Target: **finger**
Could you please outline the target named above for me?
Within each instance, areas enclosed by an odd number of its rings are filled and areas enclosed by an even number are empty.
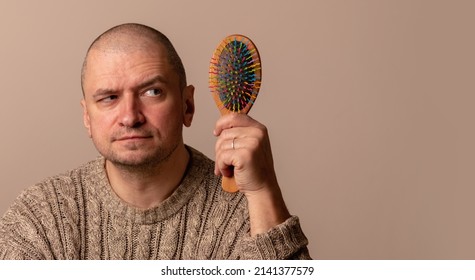
[[[231,176],[234,167],[239,166],[242,151],[251,146],[256,142],[254,138],[241,138],[237,137],[229,138],[224,138],[220,137],[216,144],[215,150],[216,155],[215,166],[215,174],[218,175]]]
[[[235,138],[243,139],[254,138],[263,138],[265,135],[265,130],[262,130],[258,128],[252,127],[234,127],[236,128],[231,128],[223,130],[217,138],[217,143],[216,148],[222,147],[223,143],[223,142],[230,141]]]
[[[222,155],[223,151],[235,149],[233,142],[233,139],[229,140],[227,139],[223,140],[221,139],[216,142],[215,147],[215,166],[214,171],[215,175],[223,175],[221,171],[221,170],[229,168],[228,167],[226,167],[232,164],[225,164],[228,165],[223,167],[222,160]]]
[[[216,175],[220,175],[228,177],[231,177],[233,174],[234,165],[236,164],[235,157],[234,153],[235,151],[231,149],[223,149],[219,151],[220,152],[216,155],[215,168],[215,173]]]
[[[214,131],[214,135],[219,136],[222,132],[223,131],[231,128],[244,127],[250,127],[261,128],[264,126],[249,116],[245,114],[234,113],[230,113],[219,118],[217,122],[216,123]]]
[[[227,170],[229,166],[234,166],[235,168],[240,169],[244,163],[248,161],[252,156],[259,148],[261,141],[255,137],[242,138],[234,137],[236,138],[222,140],[217,142],[216,147],[216,162],[219,163],[215,165],[215,172],[218,176],[222,170]]]
[[[232,161],[229,154],[225,155],[224,152],[228,151],[232,151],[236,149],[236,137],[230,138],[226,138],[221,135],[216,142],[215,147],[215,156],[216,154],[215,163],[215,175],[229,175],[228,171],[232,165]]]
[[[228,152],[234,157],[230,158],[232,159],[225,162],[227,165],[236,166],[236,158],[241,158],[245,150],[248,150],[254,153],[257,149],[258,151],[261,141],[256,137],[234,137],[232,138],[220,138],[216,143],[215,149],[216,161],[218,160],[221,153]],[[215,172],[218,176],[218,170],[216,167]]]

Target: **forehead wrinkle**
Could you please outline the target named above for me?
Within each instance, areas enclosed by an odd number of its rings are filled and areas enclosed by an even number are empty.
[[[112,57],[110,61],[99,58],[105,54],[95,52],[91,54],[91,69],[90,73],[92,81],[88,85],[96,85],[98,89],[90,89],[95,93],[118,93],[125,90],[137,91],[155,84],[170,85],[178,78],[165,58],[158,58],[141,62],[139,58],[129,57],[132,53],[125,53],[123,58],[117,59]],[[96,60],[99,60],[99,67],[95,68]],[[110,63],[113,67],[108,66],[102,67],[106,63]],[[132,70],[136,67],[140,67],[139,72]],[[130,63],[123,63],[124,60],[132,62]],[[133,62],[140,61],[136,64]]]
[[[116,63],[120,61],[121,68],[125,69],[135,66],[134,62],[136,61],[135,55],[138,55],[140,59],[147,57],[146,61],[143,63],[162,66],[166,66],[172,68],[173,66],[170,62],[167,54],[167,50],[160,44],[153,43],[153,44],[132,45],[128,46],[122,45],[111,45],[95,48],[90,51],[88,57],[88,64]],[[110,56],[119,58],[121,56],[126,57],[122,60],[116,59],[118,60],[113,59],[109,60],[106,58]]]
[[[152,85],[160,83],[161,84],[167,84],[169,83],[166,78],[159,74],[158,75],[154,75],[150,77],[143,78],[141,84],[140,82],[137,86],[137,88],[143,88],[148,87]]]

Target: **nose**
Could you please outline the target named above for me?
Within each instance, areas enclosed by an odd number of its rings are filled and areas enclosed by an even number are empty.
[[[119,122],[121,126],[132,128],[140,127],[145,121],[145,118],[143,114],[140,102],[133,94],[125,95],[124,96],[121,103],[121,109],[119,118]]]

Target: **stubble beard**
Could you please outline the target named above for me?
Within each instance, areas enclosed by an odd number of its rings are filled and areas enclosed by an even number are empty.
[[[160,170],[160,167],[167,163],[180,144],[180,141],[175,141],[169,146],[162,145],[155,147],[153,150],[145,152],[140,150],[144,147],[139,146],[129,149],[130,152],[145,153],[143,154],[127,156],[116,150],[111,145],[105,149],[93,139],[93,141],[96,148],[103,157],[117,168],[129,174],[146,174],[152,172],[156,172]]]
[[[123,156],[118,155],[114,150],[110,150],[107,156],[103,155],[105,159],[109,161],[117,167],[117,168],[127,172],[128,173],[146,173],[155,172],[159,171],[161,166],[168,162],[172,155],[178,147],[179,143],[177,141],[174,145],[169,148],[161,147],[156,148],[155,152],[143,156],[139,158],[127,158]]]

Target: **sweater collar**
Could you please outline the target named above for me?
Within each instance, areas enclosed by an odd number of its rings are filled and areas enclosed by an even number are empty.
[[[105,205],[101,208],[113,215],[119,217],[132,223],[145,224],[150,224],[159,222],[168,218],[176,213],[189,201],[203,181],[206,175],[204,172],[210,172],[205,169],[206,164],[203,163],[207,160],[204,155],[192,148],[187,146],[187,148],[190,153],[190,161],[180,184],[171,195],[157,206],[149,209],[144,210],[132,206],[124,201],[113,191],[108,179],[105,167],[105,160],[102,156],[92,162],[92,168],[95,172],[90,173],[90,178],[91,182],[89,191],[95,196]]]

